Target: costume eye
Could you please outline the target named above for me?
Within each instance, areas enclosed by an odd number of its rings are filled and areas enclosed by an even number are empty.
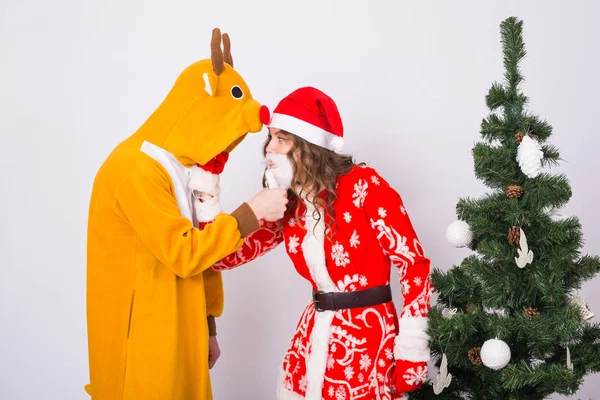
[[[240,99],[244,96],[244,92],[243,91],[240,87],[236,85],[231,88],[231,95],[236,99]]]

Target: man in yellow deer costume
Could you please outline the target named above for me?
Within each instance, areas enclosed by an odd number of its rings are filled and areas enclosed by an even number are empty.
[[[249,132],[258,132],[269,118],[269,111],[254,100],[243,78],[233,68],[229,38],[215,28],[211,45],[211,58],[194,63],[183,71],[162,104],[136,132],[117,146],[100,168],[94,182],[90,205],[88,226],[87,307],[90,383],[86,388],[93,400],[139,399],[144,400],[212,400],[209,372],[209,332],[214,335],[214,317],[222,314],[223,292],[221,276],[209,268],[216,262],[235,251],[242,245],[245,236],[259,228],[259,219],[278,220],[283,216],[287,200],[284,190],[264,190],[229,214],[219,212],[213,222],[200,229],[194,211],[196,201],[189,186],[193,170],[233,150]]]

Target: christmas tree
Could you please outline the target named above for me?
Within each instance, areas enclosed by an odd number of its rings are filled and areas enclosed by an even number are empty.
[[[526,110],[528,99],[519,88],[523,78],[518,65],[526,54],[522,33],[522,21],[511,16],[500,24],[505,70],[503,83],[494,83],[485,98],[491,113],[481,123],[481,140],[472,149],[476,176],[492,190],[479,199],[461,198],[456,207],[458,220],[448,227],[447,237],[456,247],[469,247],[474,253],[446,272],[437,269],[432,272],[433,285],[439,297],[430,314],[428,331],[431,338],[432,356],[441,372],[411,395],[409,399],[528,399],[544,399],[555,393],[570,395],[577,391],[587,373],[600,371],[600,326],[590,321],[593,315],[577,292],[583,283],[596,275],[600,269],[600,258],[581,254],[582,238],[581,225],[577,218],[563,215],[559,209],[569,201],[572,192],[565,175],[545,173],[541,168],[559,164],[559,151],[547,142],[553,130],[549,124]]]

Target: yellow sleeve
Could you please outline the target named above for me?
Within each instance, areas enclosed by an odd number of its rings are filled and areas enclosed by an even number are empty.
[[[138,168],[124,179],[116,188],[115,211],[129,223],[156,258],[180,277],[185,278],[193,276],[209,268],[216,262],[238,249],[244,243],[240,230],[248,230],[247,223],[240,222],[233,216],[222,213],[216,217],[214,222],[201,231],[193,227],[191,221],[181,215],[175,196],[171,193],[171,180],[167,173],[160,165],[150,158],[142,158],[138,164]]]
[[[203,277],[205,291],[207,314],[208,318],[209,332],[210,336],[216,336],[216,326],[215,317],[218,317],[222,315],[224,304],[224,292],[221,272],[211,269],[204,270]]]

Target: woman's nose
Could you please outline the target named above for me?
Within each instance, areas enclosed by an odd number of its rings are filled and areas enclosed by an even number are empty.
[[[273,140],[271,140],[267,146],[266,148],[266,152],[269,153],[275,153],[275,147],[276,147]]]

